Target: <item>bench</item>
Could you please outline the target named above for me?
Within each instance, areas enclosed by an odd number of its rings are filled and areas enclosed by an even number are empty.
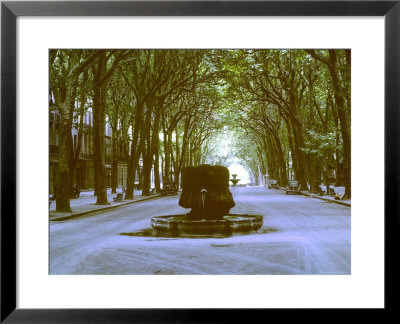
[[[56,194],[50,194],[49,197],[49,209],[51,205],[51,202],[54,200],[56,200],[55,195]]]
[[[327,186],[327,194],[331,196],[335,196],[336,193],[335,192],[334,188],[333,188],[329,186]]]
[[[117,193],[117,196],[113,198],[114,202],[121,202],[123,197],[123,194],[121,193]]]

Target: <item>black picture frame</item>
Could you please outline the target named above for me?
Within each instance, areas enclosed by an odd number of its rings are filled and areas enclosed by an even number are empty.
[[[58,1],[5,1],[1,3],[1,322],[12,323],[126,323],[171,322],[175,323],[226,322],[235,322],[244,316],[256,319],[266,316],[265,312],[276,310],[250,309],[98,309],[20,309],[16,308],[16,241],[16,194],[17,190],[16,179],[16,38],[16,20],[18,16],[385,16],[385,205],[385,306],[383,311],[396,311],[396,291],[399,281],[397,272],[392,260],[398,258],[399,231],[400,227],[399,214],[399,160],[400,150],[399,141],[400,117],[399,112],[400,90],[400,0],[395,1],[146,1],[113,2],[109,1],[70,2]],[[382,310],[377,310],[380,316]]]

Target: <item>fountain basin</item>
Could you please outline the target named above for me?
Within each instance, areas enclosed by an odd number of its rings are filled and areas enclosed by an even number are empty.
[[[174,236],[209,236],[218,235],[229,236],[235,233],[249,233],[258,231],[263,226],[263,216],[259,215],[233,214],[229,214],[218,220],[196,220],[190,219],[186,214],[180,215],[156,216],[151,219],[151,224],[153,229],[157,235]]]

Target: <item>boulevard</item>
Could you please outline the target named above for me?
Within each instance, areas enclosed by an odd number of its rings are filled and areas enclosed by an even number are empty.
[[[230,237],[186,238],[155,237],[151,235],[151,217],[157,216],[188,213],[188,209],[181,208],[178,204],[179,195],[163,197],[124,206],[111,210],[94,213],[66,221],[50,222],[49,229],[50,274],[83,274],[178,275],[183,274],[216,275],[253,274],[274,275],[300,275],[304,274],[327,275],[347,275],[351,273],[351,208],[301,195],[286,195],[284,191],[279,189],[269,189],[263,186],[252,187],[230,187],[236,206],[229,211],[233,214],[261,214],[264,218],[263,226],[257,233],[236,235]]]

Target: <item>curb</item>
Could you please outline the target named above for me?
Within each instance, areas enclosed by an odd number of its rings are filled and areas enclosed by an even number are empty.
[[[329,202],[339,204],[344,206],[351,207],[351,204],[338,200],[325,198],[320,196],[315,196],[311,194],[303,192],[299,192],[303,195],[306,196],[313,198],[315,198]]]
[[[71,214],[72,215],[62,216],[61,217],[54,219],[49,219],[49,221],[62,221],[71,219],[83,216],[91,213],[95,213],[101,211],[109,210],[135,203],[149,200],[161,197],[161,195],[155,195],[153,196],[148,197],[141,199],[134,200],[132,201],[128,201],[122,204],[114,205],[101,208],[93,210],[84,211]]]
[[[313,195],[309,193],[302,191],[300,191],[299,194],[313,198],[319,199],[327,202],[339,204],[344,206],[351,207],[351,203],[347,203],[339,200],[325,198],[325,197]],[[284,190],[286,189],[282,187],[278,187],[280,188],[279,189]]]

